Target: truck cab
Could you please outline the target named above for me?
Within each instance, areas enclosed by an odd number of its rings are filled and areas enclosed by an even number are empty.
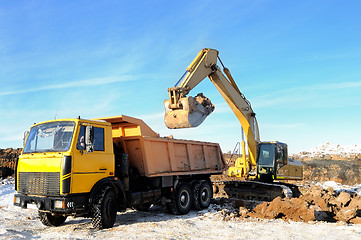
[[[61,213],[76,213],[84,209],[89,194],[94,185],[100,180],[105,178],[114,176],[114,162],[113,145],[111,141],[111,124],[104,121],[96,121],[77,119],[64,119],[48,121],[38,124],[32,126],[27,136],[22,154],[19,158],[16,171],[16,189],[19,194],[15,195],[15,203],[22,207],[26,207],[27,203],[34,203],[38,205],[39,210],[49,210]],[[87,140],[91,139],[93,143],[91,147],[86,148],[86,129],[93,129]],[[76,201],[72,199],[76,197]]]

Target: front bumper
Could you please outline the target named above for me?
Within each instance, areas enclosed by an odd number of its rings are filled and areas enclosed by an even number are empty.
[[[87,210],[88,196],[86,195],[72,195],[61,197],[63,196],[55,197],[50,197],[30,196],[22,194],[14,194],[14,205],[19,207],[26,208],[28,204],[35,204],[40,211],[54,212],[63,214],[72,215],[83,216],[87,214]]]

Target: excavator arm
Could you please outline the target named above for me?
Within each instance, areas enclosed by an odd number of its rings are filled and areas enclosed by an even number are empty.
[[[204,49],[199,52],[197,56],[188,67],[185,73],[176,86],[168,89],[169,93],[169,100],[164,101],[165,111],[165,123],[167,127],[172,129],[177,128],[182,128],[195,127],[201,124],[208,115],[213,112],[214,108],[213,104],[203,94],[199,94],[194,98],[186,95],[200,83],[204,79],[208,77],[215,86],[232,110],[240,122],[246,137],[248,145],[249,159],[249,163],[252,169],[256,169],[257,149],[257,145],[260,140],[257,120],[249,102],[239,90],[227,68],[223,68],[226,77],[217,64],[218,55],[218,51],[213,49]],[[243,143],[243,156],[245,159],[244,141]]]

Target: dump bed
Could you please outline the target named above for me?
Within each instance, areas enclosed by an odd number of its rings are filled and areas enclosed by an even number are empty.
[[[174,138],[162,138],[140,119],[133,118],[124,116],[105,118],[102,119],[112,124],[113,142],[117,148],[128,154],[129,163],[129,167],[134,167],[138,170],[140,175],[149,177],[160,176],[178,175],[199,174],[221,174],[226,167],[219,144],[215,143],[173,139]]]

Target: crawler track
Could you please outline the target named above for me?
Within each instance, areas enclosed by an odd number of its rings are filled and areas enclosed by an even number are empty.
[[[254,181],[245,181],[233,180],[231,181],[214,181],[213,186],[214,198],[219,198],[223,197],[228,198],[234,198],[250,200],[271,201],[275,198],[279,196],[283,198],[288,197],[297,196],[299,193],[298,188],[296,185],[277,182],[278,183],[265,183]]]

